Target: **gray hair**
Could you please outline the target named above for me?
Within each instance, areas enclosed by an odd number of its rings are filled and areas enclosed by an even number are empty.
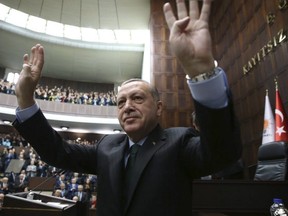
[[[134,82],[141,82],[145,83],[149,86],[149,90],[151,94],[155,101],[159,101],[160,99],[159,93],[156,87],[150,83],[144,80],[137,78],[134,78],[127,80],[122,83],[121,86],[121,87],[129,83]]]

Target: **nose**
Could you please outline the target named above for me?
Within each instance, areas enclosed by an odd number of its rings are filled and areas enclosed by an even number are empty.
[[[134,111],[133,101],[132,100],[128,100],[125,102],[124,109],[125,114],[126,113],[131,113],[129,112]]]

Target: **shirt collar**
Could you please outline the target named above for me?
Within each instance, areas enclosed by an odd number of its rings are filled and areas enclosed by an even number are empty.
[[[141,146],[142,146],[147,138],[148,137],[145,137],[136,143]],[[129,148],[133,145],[135,144],[129,137]]]

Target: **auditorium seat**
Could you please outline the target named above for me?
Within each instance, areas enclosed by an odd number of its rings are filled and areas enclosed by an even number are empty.
[[[287,142],[277,141],[273,141],[275,142],[271,142],[264,144],[261,145],[258,150],[258,159],[254,180],[259,181],[282,181],[287,180]]]

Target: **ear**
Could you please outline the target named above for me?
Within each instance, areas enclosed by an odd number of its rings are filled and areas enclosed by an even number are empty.
[[[157,116],[160,117],[162,115],[163,105],[162,101],[158,101],[157,104]]]

